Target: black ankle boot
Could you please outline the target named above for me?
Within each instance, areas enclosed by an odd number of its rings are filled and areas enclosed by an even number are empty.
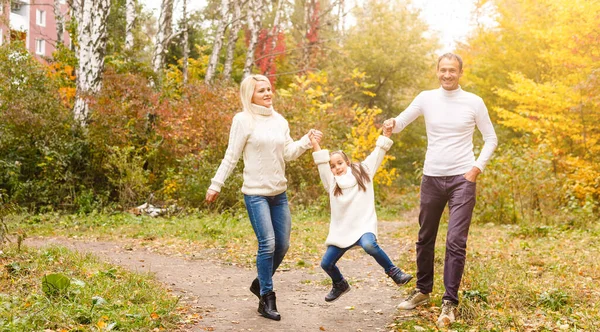
[[[391,277],[397,285],[404,285],[406,284],[413,278],[412,275],[403,272],[403,271],[396,267],[394,267],[387,273],[389,277]]]
[[[250,287],[250,291],[260,299],[260,284],[258,278],[255,278],[252,283]]]
[[[327,302],[332,302],[336,300],[342,295],[349,291],[350,287],[348,283],[345,279],[342,279],[342,280],[338,282],[334,282],[331,291],[326,295],[325,300]]]
[[[260,297],[258,311],[263,317],[278,321],[282,318],[281,317],[277,310],[276,303],[276,298],[275,293],[272,291]]]

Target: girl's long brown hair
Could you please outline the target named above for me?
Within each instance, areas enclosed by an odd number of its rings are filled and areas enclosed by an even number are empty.
[[[343,159],[351,168],[354,175],[356,179],[360,190],[366,191],[366,187],[365,183],[369,183],[371,180],[368,173],[364,167],[361,163],[351,163],[347,155],[343,151],[339,150],[339,151],[330,152],[330,156],[336,154],[341,155]],[[338,196],[343,194],[342,190],[337,183],[334,190],[334,196]]]

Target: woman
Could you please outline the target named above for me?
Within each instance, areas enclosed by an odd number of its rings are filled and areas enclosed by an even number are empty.
[[[241,82],[240,95],[244,110],[233,117],[228,146],[224,157],[206,194],[206,202],[211,203],[216,199],[225,181],[235,167],[239,158],[243,153],[244,165],[242,190],[250,221],[258,241],[257,263],[258,278],[253,281],[249,290],[260,298],[258,310],[263,317],[280,321],[280,315],[277,311],[272,276],[282,261],[289,247],[291,224],[291,218],[286,194],[285,161],[293,160],[312,147],[309,135],[320,141],[323,133],[312,129],[297,142],[290,137],[288,122],[272,108],[273,93],[269,80],[263,75],[250,75]]]

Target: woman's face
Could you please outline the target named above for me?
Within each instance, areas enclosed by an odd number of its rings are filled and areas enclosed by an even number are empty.
[[[269,82],[263,81],[257,81],[252,98],[252,103],[258,105],[268,108],[272,107],[272,91]]]

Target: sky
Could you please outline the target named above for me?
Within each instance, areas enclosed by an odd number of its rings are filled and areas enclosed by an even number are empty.
[[[475,8],[475,0],[412,0],[413,5],[421,10],[421,14],[423,18],[428,24],[432,32],[436,32],[440,38],[441,47],[440,52],[445,52],[453,50],[456,41],[464,40],[470,30],[471,14]],[[139,0],[158,17],[161,0]],[[190,11],[200,9],[205,5],[205,0],[188,0],[188,6]],[[181,16],[182,0],[175,0],[175,7],[179,14],[175,14],[176,17]]]

